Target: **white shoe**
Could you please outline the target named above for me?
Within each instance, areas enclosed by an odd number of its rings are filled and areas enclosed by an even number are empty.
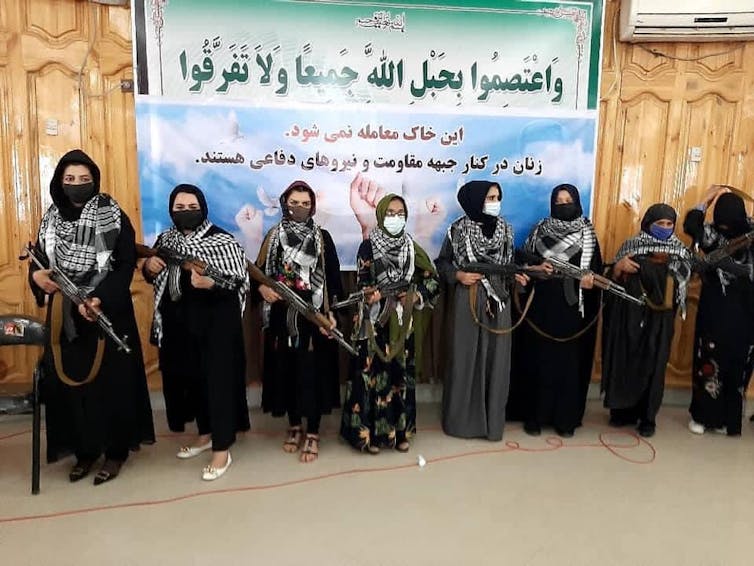
[[[211,481],[215,480],[219,478],[227,471],[231,464],[232,460],[230,452],[228,452],[227,461],[224,467],[220,468],[216,468],[210,465],[206,466],[203,471],[202,479],[206,481]]]
[[[703,435],[705,432],[705,426],[691,419],[688,424],[688,427],[691,432],[698,435]]]
[[[182,459],[187,459],[195,457],[204,452],[212,448],[212,443],[210,440],[207,444],[200,446],[196,447],[186,446],[182,446],[176,455],[177,458]]]
[[[708,429],[712,432],[716,434],[725,435],[727,435],[727,427],[719,427],[721,428]]]

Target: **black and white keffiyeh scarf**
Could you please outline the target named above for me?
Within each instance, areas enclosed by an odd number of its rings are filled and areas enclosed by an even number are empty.
[[[524,248],[527,253],[537,255],[545,259],[551,257],[568,262],[581,251],[579,266],[581,270],[588,270],[594,255],[597,239],[593,226],[589,220],[583,217],[570,221],[556,219],[552,217],[548,217],[537,224],[525,243]],[[583,291],[579,286],[578,297],[579,312],[584,315]],[[565,282],[570,285],[570,281]]]
[[[304,223],[295,222],[284,218],[271,232],[265,268],[267,274],[273,276],[285,273],[292,273],[303,282],[306,288],[312,292],[312,303],[315,308],[320,309],[324,300],[325,275],[323,253],[323,240],[321,231],[311,218]]]
[[[242,315],[245,308],[246,296],[250,286],[246,255],[243,249],[233,236],[223,231],[218,231],[208,234],[213,227],[213,223],[206,219],[196,230],[186,235],[174,227],[162,233],[158,238],[155,247],[167,247],[181,254],[189,255],[206,263],[227,277],[229,281],[215,281],[215,284],[230,290],[237,290]],[[172,301],[178,301],[181,297],[180,281],[182,268],[178,265],[169,264],[156,277],[154,283],[154,310],[153,333],[159,344],[162,338],[162,319],[159,306],[166,289]]]
[[[704,225],[704,230],[702,241],[698,243],[705,250],[711,251],[726,247],[731,241],[718,231],[713,224],[708,223]],[[750,247],[748,247],[729,257],[729,260],[741,267],[751,269],[754,264],[754,250]],[[737,277],[737,276],[717,266],[715,270],[721,285],[723,295],[726,295],[726,289]],[[748,218],[749,231],[754,230],[754,219]]]
[[[121,210],[116,201],[103,192],[88,200],[81,211],[81,215],[77,220],[69,221],[63,218],[56,205],[52,205],[43,216],[38,235],[39,243],[50,263],[50,267],[56,267],[87,293],[92,291],[106,276],[112,268],[112,256],[121,228]]]
[[[382,287],[404,281],[409,283],[414,275],[415,265],[415,252],[413,239],[404,231],[400,237],[392,237],[388,235],[380,227],[376,227],[370,232],[369,239],[372,244],[373,268],[377,286]]]
[[[674,234],[666,240],[660,240],[643,231],[639,235],[624,242],[616,255],[615,262],[629,255],[643,256],[652,253],[666,254],[670,257],[668,268],[677,286],[676,301],[685,320],[688,285],[692,270],[691,263],[691,253],[679,238]]]
[[[78,219],[69,221],[63,218],[57,205],[52,204],[43,217],[38,234],[38,242],[48,259],[50,268],[58,269],[86,294],[90,294],[112,269],[112,257],[121,228],[121,210],[116,201],[103,192],[88,200],[84,206]],[[63,327],[65,334],[70,341],[78,335],[71,315],[70,300],[64,297],[63,320]]]
[[[507,264],[513,261],[513,231],[509,224],[501,218],[497,216],[494,232],[489,238],[484,235],[482,229],[482,223],[471,220],[468,216],[463,216],[453,222],[449,228],[448,233],[453,251],[454,266],[458,269],[471,262],[481,262],[493,264]],[[487,277],[483,277],[481,281],[488,296],[498,306],[499,310],[505,308],[504,302],[508,297],[504,290],[500,292],[493,287]]]
[[[326,279],[324,261],[324,245],[321,230],[310,217],[305,223],[284,219],[271,230],[269,240],[265,268],[266,274],[274,278],[295,279],[300,281],[304,289],[312,292],[312,305],[319,310],[324,304]],[[291,337],[298,337],[298,312],[289,306],[286,318],[288,332]],[[263,308],[264,327],[268,325],[270,313],[270,304],[265,302]]]

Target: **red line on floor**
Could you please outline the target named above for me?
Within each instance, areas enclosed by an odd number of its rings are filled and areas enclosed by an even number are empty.
[[[600,432],[596,443],[567,444],[559,437],[545,437],[545,448],[523,448],[518,441],[506,441],[503,448],[475,450],[427,459],[427,464],[435,464],[475,456],[513,452],[543,453],[566,449],[603,449],[626,462],[639,465],[650,464],[656,460],[656,448],[648,441],[630,432]],[[155,506],[178,502],[209,495],[216,495],[257,491],[264,491],[320,481],[337,477],[402,470],[417,467],[416,462],[393,466],[351,469],[277,483],[229,488],[190,493],[169,498],[76,509],[50,513],[0,518],[0,524],[66,517],[110,510]],[[649,458],[642,460],[632,459],[620,453],[621,449],[635,450],[643,446],[649,449]],[[623,437],[629,439],[628,443],[611,442],[609,437]]]

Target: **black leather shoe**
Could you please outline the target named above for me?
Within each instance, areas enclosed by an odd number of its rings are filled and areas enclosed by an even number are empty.
[[[575,435],[573,430],[564,430],[556,429],[556,432],[560,438],[571,438]]]
[[[528,435],[533,436],[541,436],[541,428],[538,424],[534,423],[524,423],[524,430]]]
[[[69,474],[69,478],[70,482],[76,482],[82,479],[87,476],[90,472],[96,460],[92,459],[82,459],[77,461],[73,468],[71,470]]]
[[[643,422],[638,425],[638,432],[640,436],[645,437],[650,437],[654,436],[656,429],[656,425],[653,423]]]
[[[105,460],[105,461],[102,467],[97,473],[94,478],[93,484],[96,486],[111,481],[117,477],[123,463],[116,460]]]
[[[617,428],[628,426],[636,426],[636,420],[631,421],[623,418],[612,416],[609,420],[608,424],[612,427]]]

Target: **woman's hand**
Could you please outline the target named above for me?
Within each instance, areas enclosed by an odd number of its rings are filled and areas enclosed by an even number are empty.
[[[632,254],[625,256],[615,263],[613,270],[615,277],[620,277],[623,273],[630,274],[634,274],[638,272],[640,268],[639,264],[632,259],[635,256]]]
[[[267,285],[260,285],[259,290],[260,294],[266,302],[272,304],[282,299],[279,294]]]
[[[211,289],[215,286],[215,282],[209,277],[199,274],[195,269],[191,269],[191,285],[198,289],[203,289],[207,290]]]
[[[466,286],[470,286],[480,281],[484,277],[480,274],[476,273],[470,273],[462,271],[456,271],[456,277],[457,281]]]
[[[332,311],[329,311],[327,314],[330,324],[329,330],[321,327],[319,329],[322,334],[331,338],[330,332],[336,328],[337,324],[336,320]]]
[[[166,266],[164,260],[156,256],[152,256],[146,260],[144,266],[148,274],[152,277],[157,276]]]
[[[368,305],[371,305],[378,302],[382,299],[382,295],[378,289],[374,287],[368,287],[364,289],[366,297],[366,301]]]
[[[100,313],[101,299],[93,297],[86,300],[85,303],[80,304],[78,307],[79,314],[89,322],[95,322],[97,318],[97,313]]]
[[[36,285],[40,287],[46,294],[52,294],[59,290],[59,286],[51,279],[52,270],[48,269],[40,269],[32,273],[32,278]]]
[[[706,192],[704,197],[700,205],[705,211],[716,203],[717,199],[724,193],[731,192],[729,188],[718,185],[712,185]]]

